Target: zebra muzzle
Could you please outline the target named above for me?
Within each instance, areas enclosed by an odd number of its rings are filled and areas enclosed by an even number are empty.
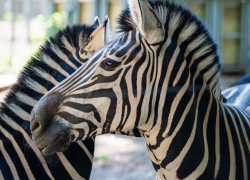
[[[40,134],[37,136],[33,134],[32,137],[33,140],[38,147],[39,148],[41,149],[43,154],[46,156],[51,155],[57,152],[63,152],[67,150],[70,144],[71,138],[69,129],[66,127],[65,126],[65,125],[58,122],[54,122],[41,134]]]
[[[57,152],[63,152],[67,150],[70,144],[70,139],[69,137],[65,138],[65,137],[60,136],[58,137],[51,143],[42,148],[42,154],[46,156],[51,155]]]

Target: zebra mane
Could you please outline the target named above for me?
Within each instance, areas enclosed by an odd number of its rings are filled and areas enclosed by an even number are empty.
[[[9,92],[0,106],[0,125],[6,124],[15,129],[14,122],[20,125],[22,125],[26,132],[30,132],[29,125],[24,125],[24,122],[28,122],[30,117],[30,112],[39,99],[48,91],[53,88],[56,84],[64,79],[75,71],[81,64],[81,60],[78,52],[80,48],[84,46],[85,43],[93,31],[97,28],[95,24],[91,26],[81,25],[77,25],[60,30],[59,30],[55,36],[48,39],[31,58],[20,73],[17,81],[11,88]]]
[[[190,69],[198,69],[203,76],[203,80],[207,83],[209,87],[218,99],[224,102],[226,101],[221,93],[220,80],[221,74],[222,62],[219,56],[218,51],[217,45],[210,34],[208,30],[204,24],[196,15],[186,8],[178,4],[166,1],[147,1],[153,10],[163,27],[165,27],[165,31],[169,38],[178,45],[178,46],[184,54],[188,63]],[[137,24],[134,22],[130,13],[129,6],[126,9],[122,11],[118,19],[118,32],[127,32],[133,30],[137,28]]]

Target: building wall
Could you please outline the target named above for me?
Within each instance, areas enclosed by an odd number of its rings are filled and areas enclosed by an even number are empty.
[[[250,46],[250,2],[246,1],[230,0],[220,1],[222,0],[174,0],[174,2],[178,2],[189,8],[205,21],[209,28],[213,37],[218,44],[225,69],[235,69],[249,71],[250,73],[250,52],[249,54]],[[121,11],[126,7],[126,0],[81,0],[63,1],[57,0],[56,7],[55,9],[59,11],[65,10],[71,13],[69,24],[80,23],[84,23],[91,24],[95,16],[99,16],[100,20],[104,21],[106,15],[110,16],[111,30],[115,30],[116,25],[116,19]]]

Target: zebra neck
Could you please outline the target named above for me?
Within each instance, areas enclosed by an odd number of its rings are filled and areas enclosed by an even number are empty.
[[[155,169],[160,179],[164,179],[164,176],[169,178],[190,179],[196,179],[205,174],[208,179],[215,179],[223,171],[228,171],[227,167],[223,166],[226,164],[230,165],[237,163],[235,159],[235,152],[242,151],[242,157],[247,156],[240,148],[250,146],[240,141],[242,135],[236,132],[243,128],[244,132],[249,132],[250,130],[249,126],[242,127],[244,123],[246,123],[244,119],[250,119],[249,115],[241,109],[221,102],[215,96],[205,85],[198,91],[194,91],[189,95],[192,97],[184,96],[188,101],[177,101],[177,107],[173,109],[175,102],[172,103],[171,109],[162,122],[161,127],[150,132],[144,133],[148,148],[148,152]],[[237,143],[242,143],[241,147]],[[233,176],[234,171],[230,172]],[[242,133],[247,137],[247,134]]]
[[[181,117],[181,115],[185,110],[189,110],[194,107],[195,104],[200,103],[198,97],[200,96],[205,93],[212,96],[216,99],[218,97],[215,91],[211,88],[209,83],[206,79],[205,75],[201,74],[202,69],[196,68],[191,67],[192,69],[188,66],[188,61],[182,51],[175,42],[171,42],[169,38],[161,48],[161,52],[157,57],[157,64],[153,67],[159,67],[157,72],[155,76],[151,76],[153,80],[151,82],[153,90],[149,99],[152,99],[152,103],[148,101],[148,103],[153,105],[150,112],[145,121],[140,124],[139,128],[146,131],[154,131],[159,129],[170,128],[167,124],[175,119],[174,123],[177,123]],[[151,94],[149,93],[145,93],[146,95]],[[157,52],[153,53],[157,55]],[[184,106],[180,106],[181,103]],[[166,121],[162,121],[163,118]],[[163,137],[167,136],[165,134]],[[202,93],[201,95],[198,93]]]
[[[204,146],[203,139],[204,132],[206,135],[206,127],[209,121],[215,122],[216,118],[208,115],[217,113],[212,111],[216,110],[216,100],[213,94],[204,86],[199,92],[195,91],[193,87],[193,92],[186,92],[183,96],[184,99],[188,99],[187,101],[178,99],[173,100],[172,106],[163,110],[165,111],[161,126],[157,130],[155,129],[151,132],[145,133],[145,137],[148,148],[148,152],[155,169],[158,174],[159,179],[164,179],[164,175],[170,179],[176,177],[177,173],[177,169],[180,168],[181,163],[186,155],[191,151],[196,152],[192,155],[197,156],[203,156],[204,152]],[[190,158],[192,160],[196,158],[191,155]]]

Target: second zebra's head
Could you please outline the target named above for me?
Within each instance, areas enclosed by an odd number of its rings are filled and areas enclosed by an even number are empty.
[[[68,146],[69,142],[115,131],[127,131],[138,128],[144,131],[149,131],[160,125],[163,114],[170,112],[168,111],[163,111],[167,92],[171,93],[169,100],[169,104],[175,98],[174,94],[179,92],[171,92],[171,87],[176,86],[179,91],[183,86],[186,87],[193,83],[190,79],[190,67],[194,62],[192,56],[188,57],[189,53],[196,55],[194,50],[204,49],[204,41],[208,39],[203,33],[201,22],[189,11],[171,3],[165,3],[159,2],[153,3],[142,0],[128,0],[129,10],[123,11],[129,15],[123,15],[125,25],[127,22],[127,27],[123,29],[126,33],[103,47],[73,74],[55,87],[42,98],[33,109],[31,117],[31,129],[34,142],[41,148],[49,149],[50,146]],[[193,44],[193,38],[199,37],[199,32],[203,38]],[[205,57],[214,55],[209,53],[207,49]],[[217,88],[216,83],[209,81],[214,84],[213,88]],[[186,61],[186,57],[191,58],[191,61]],[[212,75],[216,74],[215,68]],[[202,81],[202,76],[197,78]],[[210,50],[214,47],[209,46]],[[219,64],[214,63],[215,67]],[[211,76],[211,72],[207,77]],[[167,108],[171,106],[166,105]]]

